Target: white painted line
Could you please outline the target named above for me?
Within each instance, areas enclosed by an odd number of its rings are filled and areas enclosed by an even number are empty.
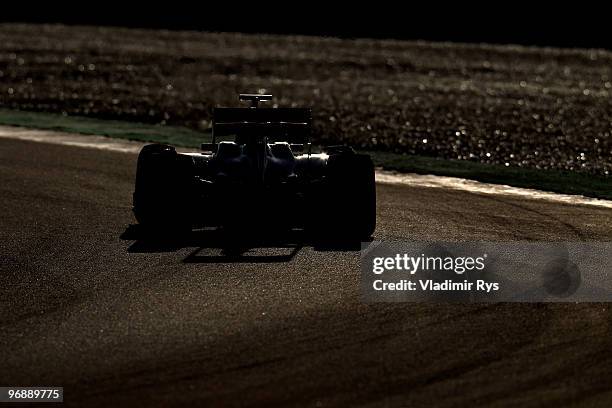
[[[125,153],[133,153],[137,154],[145,143],[131,141],[99,136],[75,134],[56,131],[44,130],[37,130],[18,127],[0,126],[0,138],[6,138],[46,143],[90,148],[120,152]]]
[[[607,208],[612,208],[612,201],[592,198],[579,195],[560,194],[532,189],[522,188],[503,185],[485,183],[467,179],[451,177],[428,175],[422,175],[410,173],[397,173],[378,170],[376,173],[376,179],[377,183],[396,184],[435,188],[441,188],[464,191],[483,194],[488,194],[521,197],[533,199],[544,200],[568,204],[575,204],[595,206]]]
[[[612,201],[590,198],[578,195],[559,194],[531,189],[513,187],[505,185],[489,184],[461,178],[388,172],[378,170],[375,177],[378,183],[406,185],[421,187],[450,189],[476,193],[520,197],[535,199],[567,204],[574,204],[594,206],[608,208],[612,208]],[[117,139],[100,136],[94,136],[44,130],[36,130],[18,127],[0,126],[0,138],[6,138],[98,149],[126,153],[137,154],[146,143]],[[188,149],[184,149],[181,151],[195,151]]]

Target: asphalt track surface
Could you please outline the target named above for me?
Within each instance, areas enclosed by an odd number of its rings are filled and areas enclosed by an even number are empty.
[[[63,385],[66,405],[77,406],[471,406],[497,406],[554,405],[609,406],[612,400],[612,311],[608,304],[362,304],[359,291],[359,252],[353,248],[257,248],[230,262],[208,236],[176,247],[143,245],[133,239],[131,204],[136,155],[15,140],[0,140],[0,385]],[[610,209],[431,188],[378,185],[378,240],[518,240],[611,241],[612,213]]]

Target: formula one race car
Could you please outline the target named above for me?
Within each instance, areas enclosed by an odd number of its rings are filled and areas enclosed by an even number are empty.
[[[134,214],[139,223],[148,230],[166,233],[187,232],[194,228],[217,227],[232,230],[269,231],[302,229],[315,239],[338,238],[344,240],[364,240],[371,236],[375,228],[376,218],[376,198],[373,163],[368,155],[358,154],[349,146],[333,146],[322,148],[322,152],[314,153],[310,142],[311,124],[311,110],[302,108],[259,108],[259,102],[270,100],[272,95],[252,94],[241,94],[239,100],[251,102],[251,107],[239,108],[215,108],[213,114],[212,143],[203,143],[201,153],[178,153],[173,146],[153,143],[142,148],[138,158],[133,207]]]

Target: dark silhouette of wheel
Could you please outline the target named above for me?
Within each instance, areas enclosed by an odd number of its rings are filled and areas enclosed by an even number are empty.
[[[327,163],[326,177],[316,206],[318,214],[314,214],[315,221],[313,223],[316,238],[324,240],[361,241],[367,240],[374,232],[376,221],[376,197],[374,167],[369,156],[348,152],[342,152],[335,154],[331,154]]]
[[[157,235],[169,235],[184,234],[191,229],[189,218],[189,206],[191,202],[187,196],[189,189],[185,184],[190,179],[180,176],[184,169],[173,146],[161,144],[152,144],[144,147],[138,156],[135,190],[133,198],[134,205],[133,209],[136,219],[147,232]]]

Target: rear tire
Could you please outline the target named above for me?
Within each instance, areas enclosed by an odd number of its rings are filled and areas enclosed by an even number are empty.
[[[351,241],[364,241],[370,238],[374,232],[376,224],[376,195],[374,171],[374,166],[369,156],[350,152],[329,155],[327,166],[327,172],[320,203],[319,218],[323,222],[318,233],[318,238],[344,242]]]
[[[133,198],[133,211],[136,218],[147,234],[159,237],[175,236],[179,234],[183,234],[191,230],[189,204],[189,178],[184,164],[172,146],[161,144],[152,144],[143,147],[138,158],[135,187]]]

